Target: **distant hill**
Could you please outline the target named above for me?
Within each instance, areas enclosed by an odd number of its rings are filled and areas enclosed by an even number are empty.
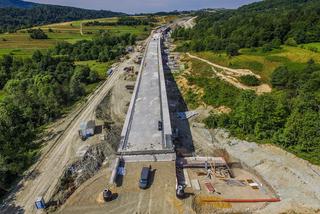
[[[30,2],[23,1],[19,0],[1,0],[0,3],[0,8],[5,8],[9,7],[14,8],[30,8],[36,5],[37,5],[37,4]]]
[[[103,10],[90,10],[78,8],[62,6],[51,5],[30,3],[19,0],[0,0],[0,33],[9,32],[13,32],[19,29],[32,27],[40,25],[62,22],[78,20],[85,19],[90,19],[110,17],[126,15],[123,13],[115,12]]]
[[[175,33],[174,37],[182,37],[187,40],[191,41],[189,45],[191,49],[199,51],[208,50],[224,50],[230,43],[234,43],[241,48],[259,47],[264,45],[268,46],[276,44],[293,43],[300,44],[314,42],[320,42],[319,32],[320,20],[320,0],[265,0],[258,2],[243,6],[236,10],[224,10],[213,13],[205,13],[203,12],[198,15],[197,24],[194,29],[190,30],[181,29]]]

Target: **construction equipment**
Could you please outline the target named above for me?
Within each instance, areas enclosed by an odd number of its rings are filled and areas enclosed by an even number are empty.
[[[113,195],[110,189],[106,188],[103,192],[103,197],[106,202],[113,200],[112,199],[112,195]]]
[[[176,194],[177,198],[182,199],[183,199],[185,195],[184,188],[182,185],[178,185],[177,189],[176,190]]]
[[[127,90],[134,90],[134,85],[127,85],[125,86]]]

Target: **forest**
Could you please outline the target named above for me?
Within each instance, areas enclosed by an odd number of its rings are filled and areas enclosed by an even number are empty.
[[[204,121],[209,128],[221,127],[230,130],[232,134],[246,140],[250,140],[260,143],[272,143],[289,151],[315,164],[320,164],[319,154],[320,150],[320,65],[311,58],[305,63],[292,61],[291,66],[278,66],[268,77],[268,81],[272,86],[272,92],[257,96],[253,91],[241,90],[217,78],[212,78],[212,74],[208,75],[204,72],[200,72],[199,66],[195,66],[197,72],[187,76],[188,82],[203,89],[204,95],[198,96],[190,90],[186,93],[185,98],[191,108],[196,108],[200,102],[216,107],[225,106],[231,109],[231,113],[213,113]],[[266,0],[233,10],[222,10],[215,13],[202,13],[198,16],[196,26],[192,29],[179,28],[172,34],[177,42],[179,51],[209,51],[222,54],[226,53],[230,59],[241,53],[240,48],[248,48],[253,51],[257,49],[261,50],[261,56],[272,50],[280,52],[283,44],[291,46],[303,45],[307,43],[320,41],[320,1],[310,0]],[[243,76],[238,80],[247,85],[256,85],[260,84],[259,80],[251,76]]]
[[[46,24],[63,22],[76,20],[87,19],[91,19],[111,17],[125,15],[122,13],[101,10],[97,11],[70,7],[49,5],[45,5],[37,4],[36,6],[29,8],[25,9],[19,8],[0,8],[0,33],[9,32],[14,32],[20,29],[33,27],[34,26],[44,25]]]
[[[205,86],[204,102],[214,106],[224,105],[230,107],[232,110],[230,114],[213,114],[205,120],[208,127],[213,128],[221,127],[229,129],[234,134],[242,138],[248,139],[260,142],[273,143],[288,150],[299,156],[316,164],[320,164],[319,154],[320,150],[320,66],[311,60],[301,69],[289,69],[285,67],[279,67],[273,73],[271,79],[273,89],[272,93],[258,96],[254,92],[248,91],[242,91],[238,89],[232,89],[232,100],[226,96],[221,95],[221,91],[229,91],[232,86],[225,84],[217,90],[212,90],[212,86]]]
[[[89,40],[82,40],[73,44],[68,43],[66,42],[62,42],[57,44],[54,49],[54,53],[58,55],[66,55],[70,56],[74,60],[80,61],[91,60],[97,60],[101,62],[106,62],[114,59],[125,52],[125,47],[128,45],[133,45],[136,40],[136,36],[132,34],[128,33],[118,36],[111,35],[109,32],[104,31],[100,32],[99,36],[95,39],[91,41]]]
[[[179,49],[186,50],[200,51],[209,50],[214,51],[225,50],[231,45],[241,48],[249,48],[267,45],[272,48],[272,46],[286,43],[293,44],[300,44],[320,41],[320,1],[316,0],[267,0],[255,3],[241,7],[236,10],[223,10],[212,13],[199,13],[197,20],[197,25],[192,29],[179,28],[171,35],[177,40],[186,40]]]
[[[100,32],[102,33],[91,41],[84,41],[73,44],[58,44],[55,48],[45,52],[35,51],[31,58],[22,59],[6,55],[0,59],[0,88],[6,93],[0,103],[0,193],[6,191],[10,186],[37,157],[39,149],[41,145],[35,141],[41,133],[46,124],[53,121],[58,118],[64,113],[66,108],[78,101],[87,94],[86,85],[99,82],[99,76],[95,71],[86,66],[76,65],[75,60],[83,60],[92,59],[105,61],[114,59],[121,56],[124,52],[125,47],[134,43],[135,37],[130,34],[118,36],[113,36],[106,32]]]

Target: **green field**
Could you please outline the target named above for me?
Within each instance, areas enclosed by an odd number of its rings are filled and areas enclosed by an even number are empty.
[[[61,23],[46,25],[39,27],[48,35],[49,39],[43,40],[35,40],[30,38],[26,30],[21,30],[15,33],[0,34],[0,57],[6,54],[11,54],[15,56],[22,57],[29,57],[36,50],[46,50],[52,47],[59,42],[64,41],[72,43],[85,39],[89,40],[93,38],[100,30],[107,30],[117,35],[127,33],[131,33],[136,35],[138,39],[142,39],[146,38],[149,34],[151,29],[150,26],[141,26],[143,25],[135,26],[83,26],[82,35],[80,31],[81,23],[85,23],[93,20],[80,20],[82,21],[77,21]],[[98,21],[109,22],[116,22],[118,18],[106,18],[102,19],[93,19]],[[50,28],[53,32],[49,32]]]
[[[78,65],[87,65],[92,70],[96,71],[99,75],[100,79],[105,79],[106,77],[106,73],[107,71],[111,66],[114,62],[113,61],[107,62],[98,62],[94,60],[89,60],[91,61],[79,61],[75,63]]]
[[[315,48],[319,53],[320,51],[320,42],[316,43],[311,43],[302,45],[302,47],[309,49],[310,48]]]
[[[276,49],[269,52],[264,53],[259,49],[254,50],[248,49],[243,49],[240,51],[240,55],[233,57],[229,57],[223,52],[218,53],[216,52],[196,52],[191,54],[193,54],[206,59],[210,61],[227,67],[234,68],[249,69],[258,74],[262,77],[262,82],[269,82],[271,73],[279,66],[284,65],[291,68],[296,67],[302,66],[302,63],[306,63],[308,60],[312,59],[319,63],[320,61],[320,54],[300,47],[282,46],[281,49]],[[312,43],[310,44],[305,44],[305,46],[310,45],[318,44],[320,47],[320,43]]]

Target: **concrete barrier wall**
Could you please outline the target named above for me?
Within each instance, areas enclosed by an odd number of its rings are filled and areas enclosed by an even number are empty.
[[[172,138],[172,131],[170,117],[168,101],[166,89],[166,85],[165,81],[163,65],[161,47],[161,37],[158,42],[158,54],[159,64],[158,62],[159,68],[160,90],[160,95],[162,115],[163,127],[163,132],[162,130],[163,136],[163,144],[165,148],[163,149],[173,149]]]

